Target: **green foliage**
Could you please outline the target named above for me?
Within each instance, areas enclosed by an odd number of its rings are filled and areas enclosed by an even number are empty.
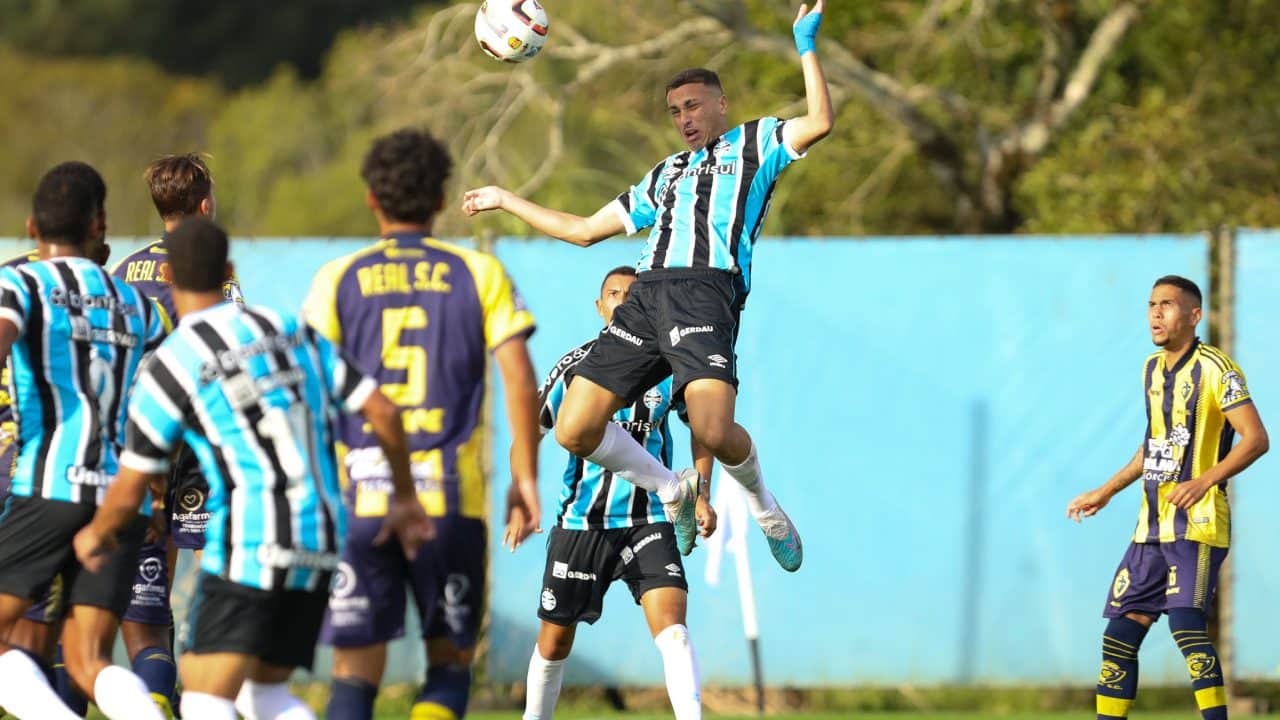
[[[581,214],[593,212],[681,145],[664,112],[661,88],[672,72],[700,64],[722,72],[734,119],[803,112],[803,80],[794,56],[760,52],[721,37],[685,41],[652,56],[615,64],[582,81],[578,76],[596,58],[564,56],[578,34],[607,47],[646,41],[699,16],[694,4],[675,0],[630,4],[624,23],[606,19],[597,0],[559,0],[553,8],[549,47],[536,61],[516,67],[494,63],[479,53],[470,34],[474,3],[428,4],[403,23],[349,30],[334,42],[316,76],[255,60],[261,83],[225,94],[213,82],[171,77],[142,61],[43,60],[0,50],[0,106],[19,109],[0,116],[7,161],[0,173],[0,227],[18,231],[34,179],[58,158],[81,157],[102,167],[111,185],[112,231],[141,234],[157,227],[137,174],[153,154],[199,149],[212,153],[222,219],[237,232],[257,234],[368,234],[372,227],[357,169],[370,138],[404,124],[424,125],[446,140],[456,159],[452,196],[437,233],[529,233],[527,226],[502,214],[469,221],[456,211],[456,197],[465,188],[494,182],[527,189],[536,201]],[[1264,0],[1152,2],[1105,64],[1090,95],[1054,136],[1041,157],[1014,165],[1002,179],[1015,232],[1196,231],[1221,224],[1280,225],[1280,83],[1280,36],[1269,30],[1275,4]],[[1044,75],[1045,21],[1052,18],[1063,53],[1058,88],[1112,1],[1044,3],[834,3],[825,17],[818,51],[844,51],[893,78],[919,103],[918,110],[953,142],[971,187],[991,142],[1033,117]],[[767,234],[938,234],[965,231],[955,193],[942,185],[904,126],[857,92],[845,92],[835,131],[778,183]],[[144,52],[110,34],[110,19],[133,13],[136,34],[169,33],[186,3],[150,7],[154,0],[22,0],[30,15],[8,25],[0,12],[0,38],[45,32],[41,48],[53,52],[115,48]],[[273,20],[240,26],[226,52],[241,52],[274,26],[310,27],[287,1],[266,12]],[[747,0],[750,23],[788,39],[795,6],[773,0]],[[388,0],[369,6],[374,16],[404,4]],[[234,2],[198,12],[235,15]],[[556,122],[562,128],[563,148],[554,148]],[[77,45],[66,38],[77,28],[86,32]],[[338,13],[323,2],[316,14]],[[282,33],[283,55],[294,52]]]

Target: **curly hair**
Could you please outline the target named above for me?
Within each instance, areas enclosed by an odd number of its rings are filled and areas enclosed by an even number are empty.
[[[428,223],[442,206],[444,195],[444,187],[452,168],[452,161],[446,148],[425,130],[413,128],[404,128],[376,139],[363,160],[361,175],[387,219],[400,222]]]

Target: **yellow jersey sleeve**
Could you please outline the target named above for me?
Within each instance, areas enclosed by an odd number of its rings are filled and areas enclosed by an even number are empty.
[[[173,320],[165,309],[163,305],[154,299],[149,298],[147,299],[160,322],[163,332],[165,336],[173,332],[174,325]]]
[[[331,343],[342,346],[342,331],[337,309],[337,291],[343,275],[352,262],[351,257],[342,257],[325,264],[317,273],[303,303],[302,314],[305,321]]]
[[[484,331],[487,348],[492,351],[510,339],[531,334],[536,327],[534,317],[529,311],[514,284],[497,258],[483,253],[467,253],[463,256],[474,278],[484,319]]]
[[[1222,356],[1227,362],[1226,370],[1217,377],[1214,394],[1215,400],[1223,412],[1233,409],[1251,401],[1251,396],[1243,371],[1229,358]]]

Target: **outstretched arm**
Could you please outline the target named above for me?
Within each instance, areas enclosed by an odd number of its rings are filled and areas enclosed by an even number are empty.
[[[468,191],[464,195],[462,209],[469,217],[488,210],[503,210],[517,217],[540,232],[575,245],[586,247],[607,238],[624,232],[625,226],[615,210],[607,205],[588,218],[544,207],[497,186],[489,186]]]
[[[814,42],[821,20],[824,0],[818,0],[811,11],[807,11],[807,4],[802,4],[793,27],[793,33],[801,61],[806,90],[807,113],[803,116],[788,120],[783,129],[784,138],[788,146],[801,155],[831,131],[834,123],[834,114],[825,77],[816,53]]]
[[[1111,498],[1142,476],[1143,450],[1141,446],[1130,461],[1101,486],[1078,496],[1069,503],[1066,516],[1079,522],[1084,518],[1092,516],[1106,506]]]

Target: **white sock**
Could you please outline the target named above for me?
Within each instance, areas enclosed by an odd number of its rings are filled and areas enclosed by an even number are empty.
[[[21,650],[11,649],[0,656],[0,705],[17,718],[37,718],[55,720],[80,720],[79,716],[66,707],[48,682],[38,665]]]
[[[756,447],[753,443],[747,457],[741,464],[733,466],[722,463],[723,470],[738,482],[745,492],[748,506],[754,517],[758,520],[763,516],[777,509],[777,503],[775,499],[765,486],[763,482],[762,472],[758,458]]]
[[[111,665],[99,672],[94,682],[94,702],[102,713],[112,720],[164,720],[164,715],[152,699],[144,682],[132,672],[122,667]]]
[[[647,451],[619,425],[611,422],[606,425],[603,438],[599,446],[585,459],[615,473],[619,477],[647,491],[656,493],[663,502],[671,502],[680,498],[682,491],[677,475],[667,468],[656,458]]]
[[[247,720],[315,720],[315,716],[303,702],[290,693],[287,683],[261,683],[245,679],[235,702],[236,710]]]
[[[700,720],[702,713],[700,694],[700,683],[695,653],[690,641],[688,629],[685,625],[671,625],[657,634],[654,640],[662,656],[667,689],[676,720]]]
[[[551,661],[544,659],[535,645],[530,661],[527,678],[526,704],[523,720],[548,720],[552,717],[562,685],[565,660]]]
[[[234,701],[209,694],[189,691],[184,691],[180,702],[181,712],[184,720],[237,720],[237,714]]]

